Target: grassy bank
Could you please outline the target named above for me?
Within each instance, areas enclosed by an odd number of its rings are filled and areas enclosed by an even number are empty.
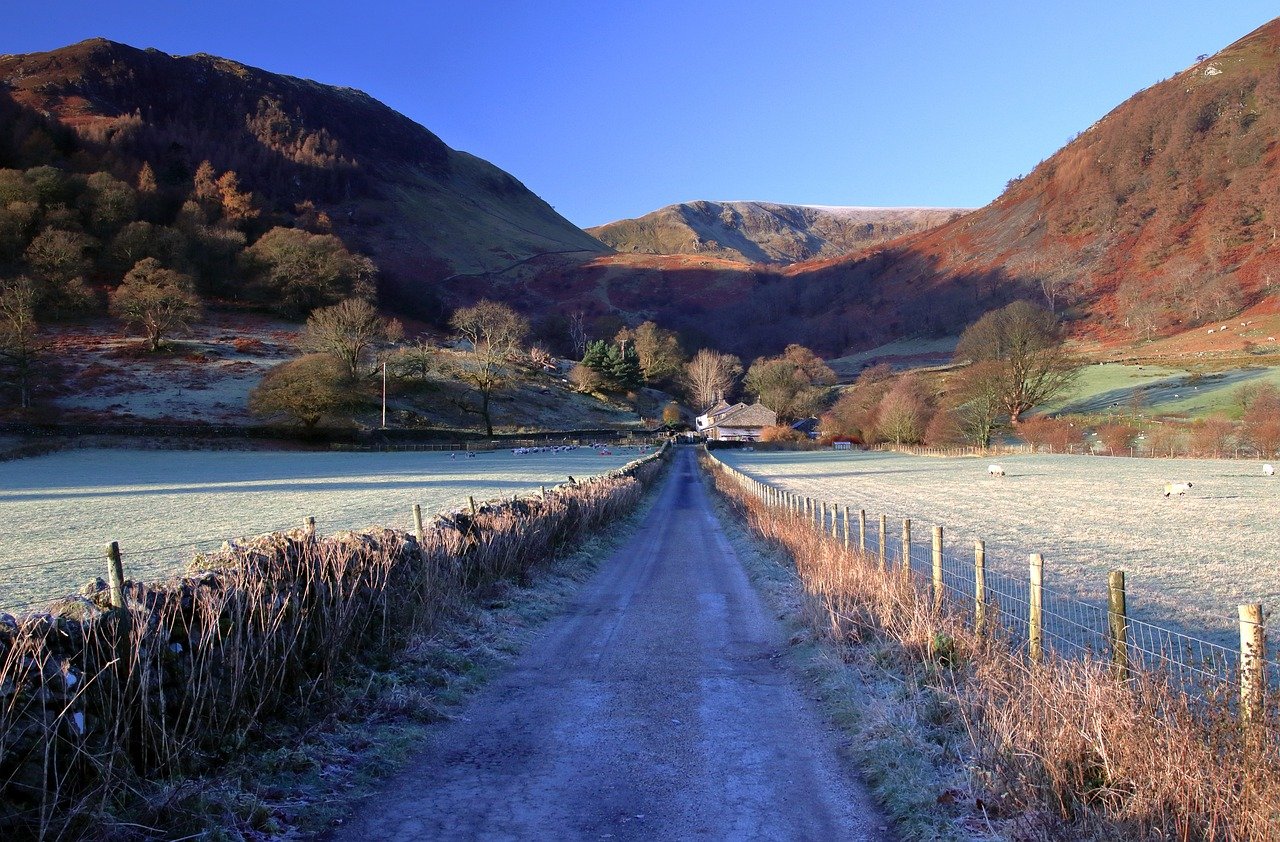
[[[1272,704],[1256,727],[1242,728],[1227,693],[1191,701],[1158,676],[1138,674],[1121,684],[1103,662],[1047,659],[1037,664],[1013,651],[995,628],[979,634],[963,615],[933,601],[900,575],[885,576],[875,560],[810,527],[805,519],[765,505],[712,462],[708,462],[717,488],[751,533],[785,561],[801,591],[797,611],[809,633],[825,647],[814,662],[830,702],[843,710],[862,763],[887,808],[909,838],[1098,839],[1189,839],[1266,840],[1280,838],[1280,763],[1276,755],[1277,713]]]

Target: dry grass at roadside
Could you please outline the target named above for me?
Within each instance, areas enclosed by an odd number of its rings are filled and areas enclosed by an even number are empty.
[[[759,537],[792,560],[804,593],[807,625],[860,670],[874,662],[879,680],[901,681],[903,702],[873,727],[862,713],[863,759],[895,819],[911,821],[918,811],[939,812],[953,821],[933,824],[939,831],[989,833],[1006,839],[1280,840],[1280,759],[1277,755],[1277,711],[1268,709],[1264,726],[1250,731],[1239,727],[1227,699],[1213,696],[1194,704],[1154,676],[1139,676],[1126,685],[1114,680],[1103,663],[1052,661],[1035,666],[1013,652],[996,635],[977,636],[961,616],[933,609],[928,598],[898,577],[881,574],[874,559],[850,550],[786,513],[767,509],[755,498],[745,494],[727,474],[712,467],[716,485]],[[937,793],[931,806],[924,791],[959,763],[971,769],[964,785]],[[892,769],[892,758],[933,753],[921,776]],[[913,838],[935,838],[928,824],[903,828]],[[865,739],[879,728],[881,740]],[[918,785],[896,783],[914,776]]]

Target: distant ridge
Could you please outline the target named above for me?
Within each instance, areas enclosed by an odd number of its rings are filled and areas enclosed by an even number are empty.
[[[587,229],[590,234],[619,252],[641,254],[690,254],[751,263],[784,264],[840,257],[902,236],[934,228],[968,212],[962,208],[897,208],[802,205],[757,201],[698,201],[670,205],[636,219],[623,220]]]

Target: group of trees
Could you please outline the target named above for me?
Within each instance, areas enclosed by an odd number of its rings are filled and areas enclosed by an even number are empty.
[[[161,184],[150,164],[144,163],[127,179],[108,171],[82,173],[43,164],[23,170],[0,168],[0,281],[5,301],[5,325],[0,331],[0,375],[13,386],[18,405],[26,406],[42,359],[41,326],[61,319],[106,313],[119,318],[127,329],[138,329],[152,350],[202,317],[208,298],[240,300],[294,319],[352,296],[372,298],[376,271],[371,260],[351,252],[329,231],[329,219],[307,202],[292,214],[268,213],[256,194],[243,187],[235,171],[218,173],[206,160],[183,182],[172,174]]]
[[[1021,431],[1024,413],[1070,387],[1077,375],[1081,364],[1064,349],[1062,332],[1055,315],[1029,302],[1018,301],[986,314],[963,332],[954,354],[960,365],[940,391],[915,372],[896,377],[888,366],[877,365],[863,371],[853,386],[845,391],[823,419],[823,431],[864,442],[923,443],[945,445],[966,442],[988,447],[995,430],[1004,422]]]
[[[582,348],[581,363],[571,371],[571,380],[583,391],[631,392],[644,385],[662,387],[674,385],[687,358],[676,332],[659,327],[653,321],[645,321],[635,328],[621,327],[610,342],[603,339],[590,340],[581,313],[568,323],[573,345]]]
[[[398,320],[383,318],[366,299],[350,298],[331,306],[318,308],[308,317],[299,345],[307,354],[271,369],[250,395],[250,410],[263,417],[289,417],[312,429],[319,421],[361,401],[365,387],[384,365],[388,376],[399,380],[424,382],[436,372],[465,385],[465,394],[451,399],[459,409],[480,416],[489,435],[493,434],[492,397],[509,383],[513,370],[525,361],[524,341],[529,334],[529,322],[505,304],[486,300],[455,310],[451,322],[459,349],[447,356],[421,335],[404,344],[404,329]]]
[[[1137,337],[1149,340],[1170,327],[1188,328],[1222,320],[1238,312],[1244,303],[1244,294],[1239,283],[1233,275],[1208,270],[1184,257],[1168,261],[1160,275],[1153,279],[1133,276],[1120,285],[1116,293],[1117,310],[1123,324]]]

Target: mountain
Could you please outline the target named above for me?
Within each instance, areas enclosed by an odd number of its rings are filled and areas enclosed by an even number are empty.
[[[784,264],[845,255],[888,240],[941,225],[963,215],[967,209],[836,207],[794,205],[749,201],[726,202],[697,201],[667,206],[644,216],[586,229],[589,233],[618,252],[648,254],[691,254],[752,263]]]
[[[96,39],[49,52],[0,57],[0,167],[21,168],[50,164],[80,172],[106,170],[132,184],[144,162],[154,170],[161,190],[190,191],[192,175],[203,160],[219,173],[231,170],[277,224],[296,224],[299,204],[310,202],[349,248],[370,255],[378,265],[384,295],[409,311],[438,296],[446,301],[473,298],[464,278],[547,252],[601,254],[609,249],[564,219],[511,175],[472,155],[452,149],[426,129],[362,92],[268,72],[211,55],[177,56]]]
[[[989,205],[947,225],[897,243],[878,254],[857,256],[821,265],[795,267],[794,279],[804,287],[848,290],[837,304],[846,319],[865,319],[869,313],[861,284],[875,290],[880,320],[906,332],[920,324],[951,331],[976,311],[1015,297],[1027,297],[1066,312],[1078,333],[1143,338],[1224,318],[1242,309],[1272,301],[1280,276],[1280,20],[1275,20],[1166,80],[1134,95],[1088,128],[1025,176],[1013,179],[1003,194]]]

